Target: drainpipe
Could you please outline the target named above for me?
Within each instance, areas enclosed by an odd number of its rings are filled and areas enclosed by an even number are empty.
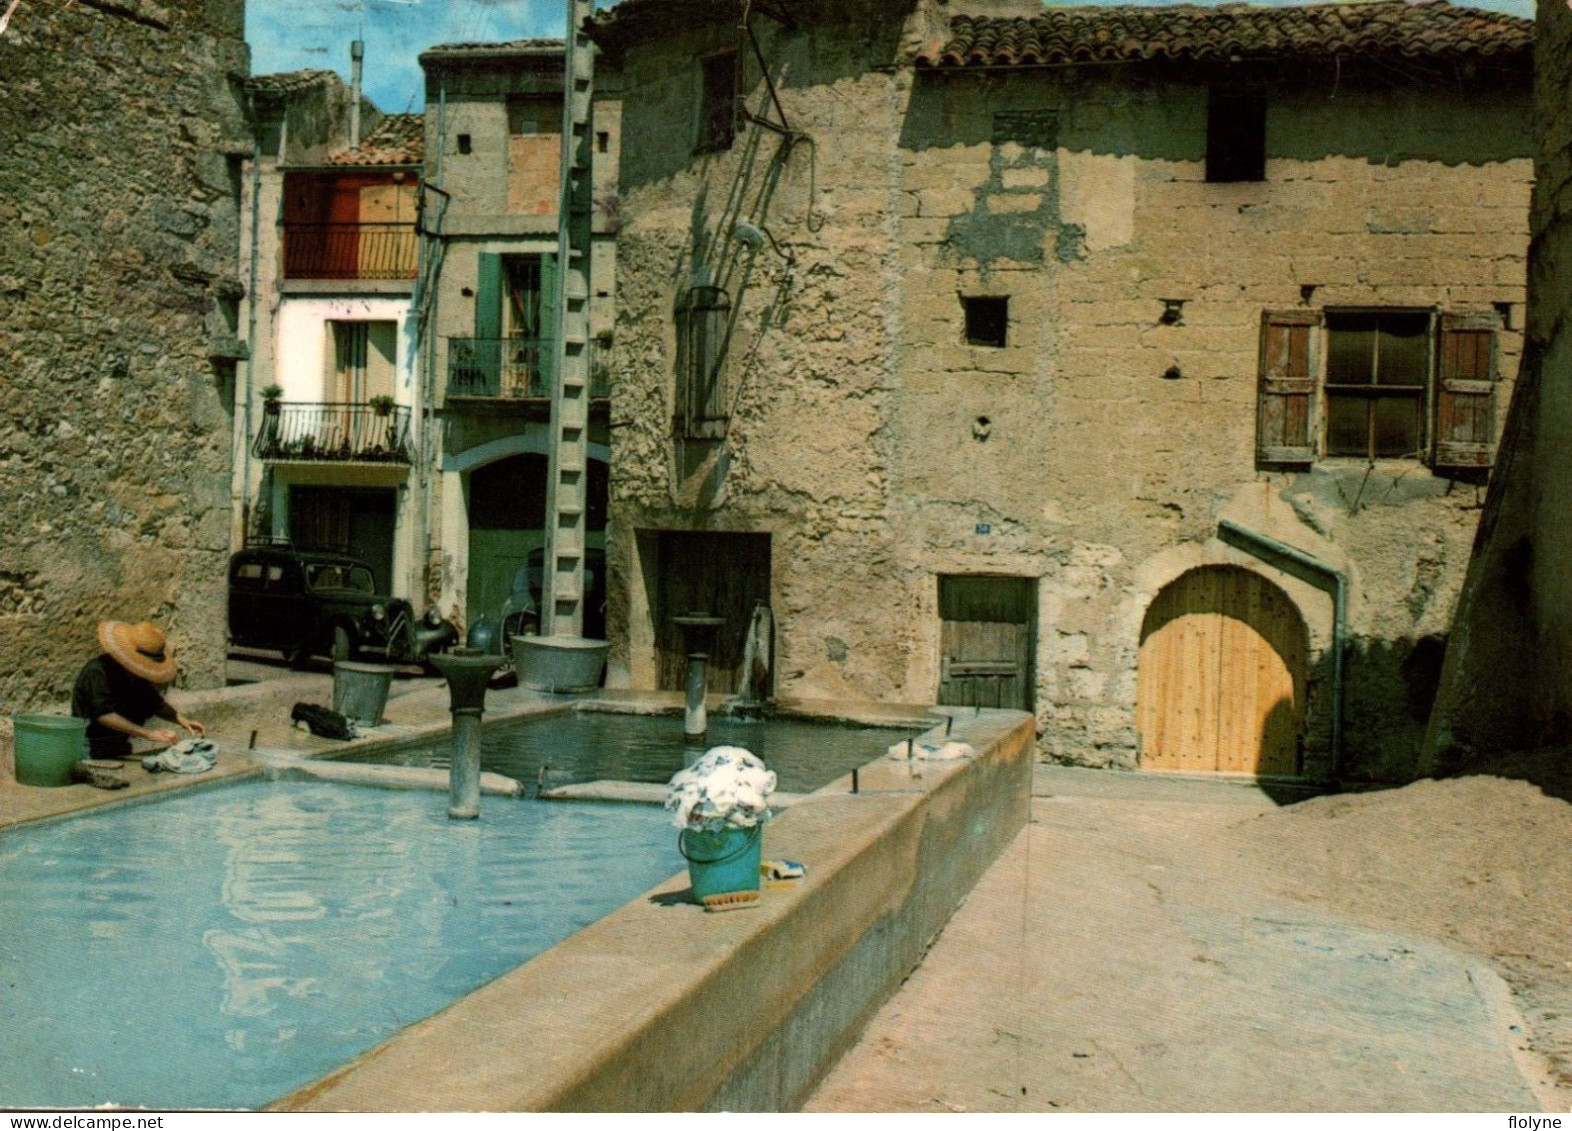
[[[350,150],[358,150],[360,145],[360,106],[362,87],[362,77],[364,50],[363,40],[355,39],[351,44],[352,71],[350,121]]]
[[[1347,627],[1347,579],[1344,573],[1331,565],[1279,540],[1242,527],[1226,518],[1218,523],[1218,538],[1278,568],[1285,561],[1315,574],[1321,583],[1329,581],[1334,604],[1332,692],[1332,754],[1331,777],[1337,779],[1342,763],[1343,725],[1343,656]]]
[[[252,398],[255,384],[254,373],[259,346],[257,342],[257,293],[259,282],[259,253],[261,169],[262,151],[254,136],[251,161],[250,223],[247,298],[247,317],[245,375],[240,412],[241,428],[239,495],[240,511],[240,545],[231,548],[238,549],[243,547],[250,532],[251,513],[250,450],[252,439]],[[248,119],[252,124],[254,135],[257,128],[255,95],[247,93]],[[282,135],[279,147],[282,153]]]

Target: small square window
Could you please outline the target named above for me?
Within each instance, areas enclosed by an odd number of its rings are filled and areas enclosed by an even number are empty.
[[[470,134],[466,133],[461,133],[457,135],[457,145],[458,153],[466,155],[472,153],[472,138]]]
[[[1008,297],[992,296],[973,296],[962,298],[965,317],[965,334],[967,345],[1001,348],[1007,344],[1008,317]]]
[[[1260,93],[1211,90],[1209,94],[1207,124],[1206,179],[1209,183],[1264,181],[1266,102]]]

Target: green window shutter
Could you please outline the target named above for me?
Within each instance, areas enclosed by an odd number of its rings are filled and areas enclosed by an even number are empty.
[[[1315,401],[1317,332],[1321,319],[1318,311],[1266,311],[1262,318],[1258,398],[1257,463],[1264,465],[1307,466],[1316,459],[1316,405]]]
[[[1495,455],[1494,406],[1497,381],[1496,340],[1499,317],[1492,314],[1446,314],[1442,316],[1437,387],[1436,391],[1433,464],[1437,468],[1487,468],[1493,465]]]
[[[475,394],[495,396],[500,393],[502,382],[503,354],[501,339],[502,292],[503,271],[501,255],[482,252],[478,257],[475,305],[475,339],[474,357],[476,388],[472,390]]]
[[[475,305],[475,338],[494,339],[501,337],[502,289],[503,272],[501,255],[490,253],[479,253]]]
[[[557,256],[550,254],[540,256],[540,282],[539,305],[540,367],[545,388],[549,394],[556,389],[559,351],[558,339],[560,331],[559,323],[560,309],[558,290]]]

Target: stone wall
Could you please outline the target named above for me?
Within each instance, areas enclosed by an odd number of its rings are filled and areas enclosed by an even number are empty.
[[[921,8],[901,31],[892,11],[783,31],[758,23],[789,125],[811,142],[746,130],[728,152],[692,154],[698,58],[736,42],[731,27],[679,29],[626,56],[611,540],[613,679],[651,686],[659,568],[640,529],[770,532],[779,695],[932,702],[940,678],[938,576],[1007,574],[1037,581],[1034,701],[1045,754],[1090,764],[1138,764],[1134,718],[1142,616],[1160,589],[1191,567],[1234,563],[1270,576],[1292,599],[1306,623],[1313,654],[1305,772],[1399,779],[1413,774],[1446,631],[1482,500],[1480,483],[1435,474],[1419,460],[1325,461],[1299,473],[1258,469],[1255,456],[1257,373],[1264,310],[1370,307],[1505,312],[1498,338],[1504,412],[1520,349],[1529,184],[1528,91],[1514,80],[1394,84],[1352,68],[1269,76],[1266,181],[1215,185],[1204,180],[1207,72],[1070,69],[953,78],[915,73],[901,62],[932,22]],[[675,435],[675,296],[701,276],[723,280],[737,298],[728,365],[734,398],[727,439],[685,463]],[[1352,587],[1344,766],[1329,765],[1330,599],[1215,536],[1222,517],[1275,538],[1345,573]],[[1003,348],[965,344],[963,297],[1007,298],[1009,331]],[[730,226],[738,215],[763,221],[790,256],[741,245]],[[750,109],[772,112],[762,84],[748,91]],[[1183,300],[1178,322],[1161,321],[1168,299]]]
[[[1567,98],[1572,86],[1572,16],[1564,4],[1549,2],[1539,5],[1535,51],[1535,178],[1531,214],[1532,247],[1529,255],[1527,330],[1522,374],[1461,602],[1426,748],[1427,770],[1457,770],[1480,756],[1572,739],[1572,587],[1565,564],[1572,556],[1572,530],[1567,522],[1572,476],[1557,455],[1572,437],[1572,410],[1566,395],[1572,344],[1567,315],[1572,306],[1572,225],[1565,203],[1572,188],[1572,115]]]
[[[156,619],[169,629],[188,687],[221,685],[225,643],[225,569],[229,538],[229,422],[234,364],[209,360],[216,339],[235,335],[240,157],[249,150],[240,89],[248,67],[241,0],[85,0],[73,5],[22,5],[0,39],[0,372],[6,403],[0,434],[0,698],[11,711],[65,698],[79,665],[96,651],[94,627],[101,618]]]

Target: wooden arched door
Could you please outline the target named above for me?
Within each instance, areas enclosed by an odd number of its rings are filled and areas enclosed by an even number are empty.
[[[1220,566],[1191,570],[1163,589],[1151,603],[1143,623],[1138,664],[1137,723],[1143,768],[1290,775],[1301,773],[1298,754],[1308,668],[1308,634],[1303,620],[1286,593],[1262,576],[1240,567]]]

